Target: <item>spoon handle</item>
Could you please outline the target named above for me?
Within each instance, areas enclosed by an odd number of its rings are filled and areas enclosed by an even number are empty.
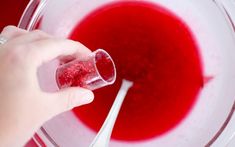
[[[90,145],[90,147],[108,147],[108,146],[110,139],[113,128],[114,125],[119,112],[124,99],[130,87],[131,88],[133,84],[133,82],[124,79],[123,78],[121,87],[110,110],[108,115],[105,120],[105,121],[102,126],[100,130],[97,135],[93,141]]]

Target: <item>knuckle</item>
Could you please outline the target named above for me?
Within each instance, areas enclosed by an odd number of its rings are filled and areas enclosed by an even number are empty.
[[[27,50],[27,54],[30,56],[35,56],[39,54],[39,47],[35,44],[28,44],[27,47],[28,45]]]
[[[39,48],[34,44],[29,44],[28,43],[27,48],[24,52],[25,55],[24,56],[27,61],[37,60],[39,56],[40,52]]]
[[[33,33],[31,34],[33,34],[37,37],[39,38],[44,37],[49,37],[49,35],[44,32],[40,30],[35,30],[31,32]]]
[[[5,27],[4,27],[2,31],[2,33],[6,33],[14,31],[17,29],[15,26],[10,25]]]

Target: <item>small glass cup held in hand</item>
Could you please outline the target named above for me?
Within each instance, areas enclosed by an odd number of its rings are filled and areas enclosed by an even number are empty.
[[[57,84],[59,88],[74,87],[78,86],[81,87],[86,88],[90,90],[94,90],[114,83],[116,79],[116,69],[113,61],[110,55],[105,51],[101,49],[99,49],[93,52],[92,52],[90,56],[80,59],[76,59],[72,61],[62,65],[57,69],[56,74],[56,78]]]

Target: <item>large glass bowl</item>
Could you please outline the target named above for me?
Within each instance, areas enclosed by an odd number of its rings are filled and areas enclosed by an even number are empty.
[[[147,0],[150,2],[156,3],[170,10],[185,21],[189,26],[192,31],[199,46],[203,64],[203,71],[205,75],[213,75],[215,78],[202,90],[196,103],[193,109],[187,117],[177,127],[161,137],[157,137],[149,140],[134,142],[129,142],[111,139],[110,146],[115,147],[121,146],[126,147],[136,146],[137,147],[157,147],[155,146],[168,147],[176,146],[183,147],[216,146],[232,146],[232,139],[235,133],[234,116],[233,117],[235,102],[235,35],[234,31],[235,11],[235,3],[231,0]],[[32,0],[29,4],[24,13],[19,24],[20,27],[31,31],[37,28],[55,36],[67,38],[75,26],[92,11],[101,6],[116,0],[91,0],[87,1],[83,0]],[[73,112],[66,112],[45,123],[37,133],[38,136],[33,139],[38,143],[43,142],[48,146],[89,146],[96,134],[84,124],[75,118]],[[53,81],[48,81],[49,85],[53,85]],[[37,26],[40,21],[40,27]],[[45,87],[48,83],[44,83]]]

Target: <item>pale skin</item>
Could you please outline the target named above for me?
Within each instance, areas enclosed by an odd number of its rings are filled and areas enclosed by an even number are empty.
[[[37,70],[40,65],[58,57],[75,54],[79,57],[88,55],[91,51],[81,44],[73,41],[53,37],[41,31],[34,31],[30,32],[11,26],[7,26],[3,30],[0,34],[9,40],[6,43],[0,46],[0,125],[0,147],[6,147],[23,146],[44,122],[50,119],[54,116],[78,106],[80,106],[92,102],[94,96],[92,91],[78,87],[69,88],[50,93],[42,91],[38,83]]]

